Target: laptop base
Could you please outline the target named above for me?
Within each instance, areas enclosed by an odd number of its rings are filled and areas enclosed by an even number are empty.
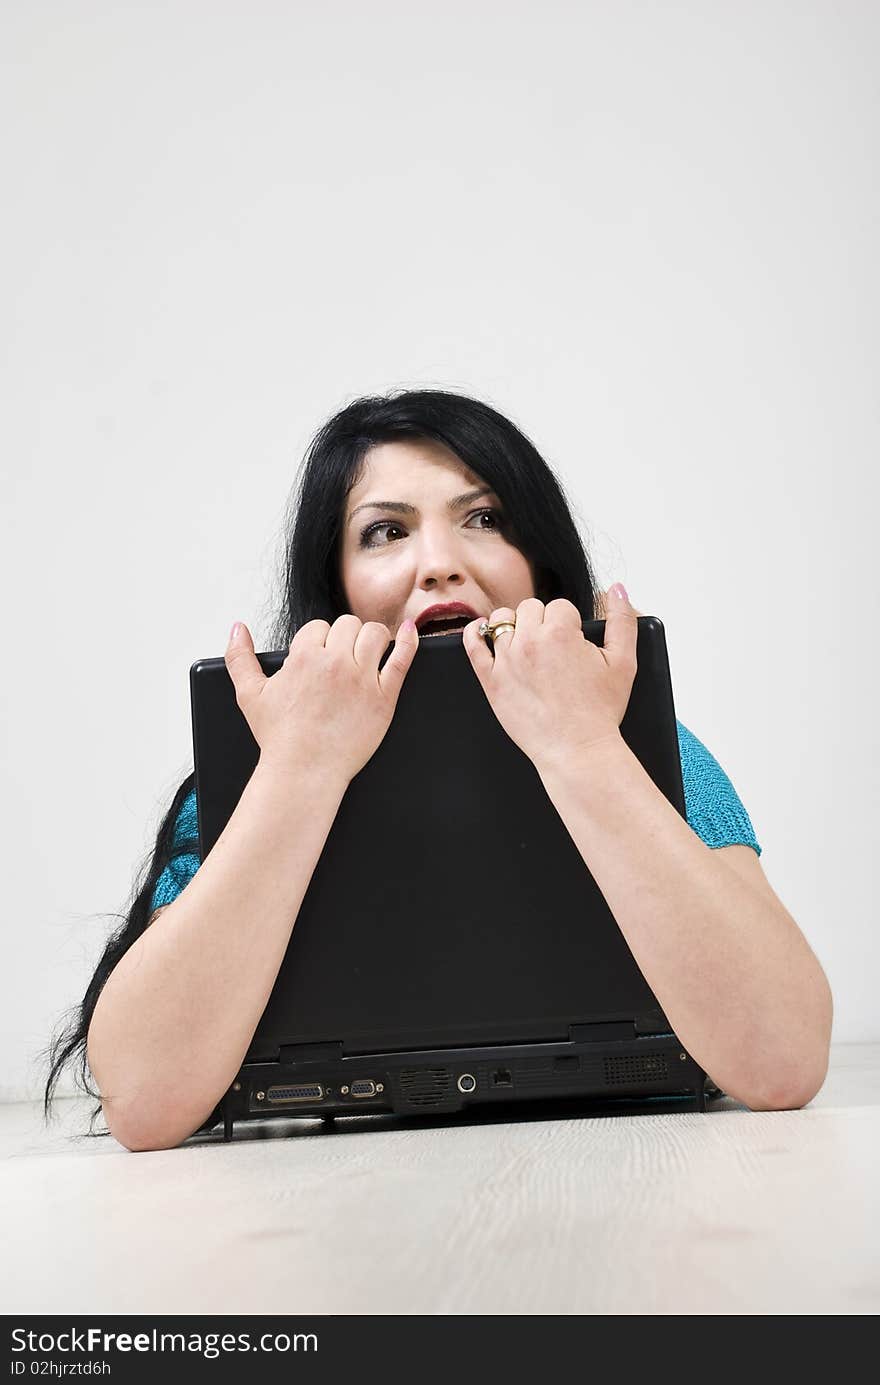
[[[222,1103],[224,1140],[230,1140],[235,1122],[284,1117],[325,1117],[379,1114],[414,1117],[462,1112],[470,1108],[572,1098],[641,1102],[658,1096],[693,1100],[696,1110],[705,1111],[707,1090],[718,1092],[673,1034],[603,1042],[553,1042],[366,1054],[343,1057],[340,1044],[315,1045],[314,1052],[290,1061],[245,1063]]]

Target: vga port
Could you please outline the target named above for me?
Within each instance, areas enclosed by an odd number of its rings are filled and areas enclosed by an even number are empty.
[[[324,1089],[322,1085],[317,1083],[306,1084],[284,1085],[277,1084],[267,1087],[267,1101],[276,1104],[282,1104],[321,1100],[324,1095]]]
[[[357,1098],[363,1098],[375,1096],[377,1091],[376,1081],[360,1079],[352,1082],[350,1086],[350,1096]]]

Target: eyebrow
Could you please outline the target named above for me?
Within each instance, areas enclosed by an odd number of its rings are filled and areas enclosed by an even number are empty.
[[[363,503],[353,510],[349,518],[349,523],[360,510],[371,508],[387,511],[392,511],[409,515],[418,515],[418,508],[404,502],[397,502],[377,500]],[[493,488],[487,486],[458,496],[448,501],[446,507],[451,513],[462,508],[474,500],[489,494],[493,494]]]

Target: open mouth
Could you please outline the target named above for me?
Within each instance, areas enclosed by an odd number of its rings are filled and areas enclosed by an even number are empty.
[[[470,622],[469,618],[462,616],[457,616],[443,620],[439,619],[427,621],[419,630],[419,638],[429,637],[448,633],[452,631],[463,630]]]

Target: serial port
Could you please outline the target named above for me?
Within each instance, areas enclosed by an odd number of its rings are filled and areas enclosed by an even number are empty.
[[[306,1084],[282,1085],[278,1084],[269,1086],[267,1090],[267,1101],[276,1104],[284,1104],[300,1102],[321,1100],[324,1095],[324,1088],[322,1084],[312,1083]]]

